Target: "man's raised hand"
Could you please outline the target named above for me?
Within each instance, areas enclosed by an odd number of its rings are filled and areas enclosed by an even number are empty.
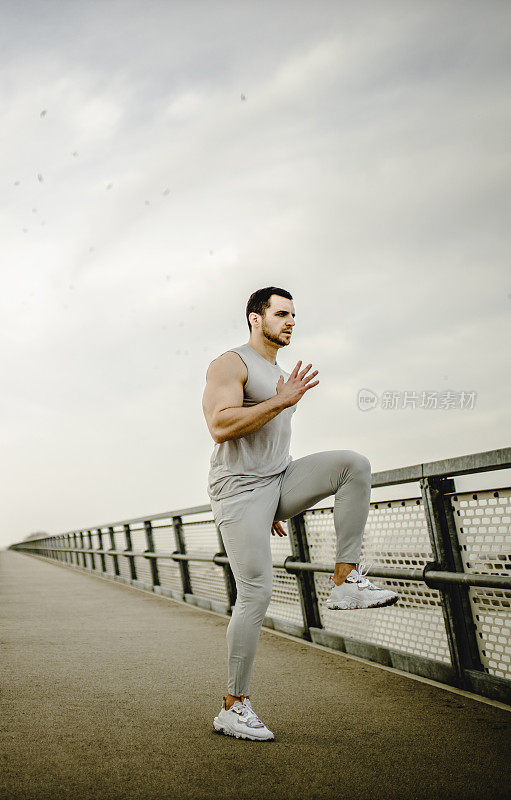
[[[284,407],[289,407],[296,404],[308,389],[310,389],[319,384],[319,380],[311,382],[318,373],[317,369],[309,375],[307,375],[313,364],[308,364],[304,369],[300,371],[302,361],[299,360],[286,382],[281,374],[277,383],[276,390],[277,394],[283,403]]]

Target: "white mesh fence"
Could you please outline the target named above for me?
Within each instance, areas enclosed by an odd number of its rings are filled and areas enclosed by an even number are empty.
[[[455,494],[451,498],[465,572],[470,573],[511,576],[511,489],[500,489],[496,491],[479,491],[475,493]],[[469,591],[481,661],[487,673],[511,679],[511,591],[471,587]]]

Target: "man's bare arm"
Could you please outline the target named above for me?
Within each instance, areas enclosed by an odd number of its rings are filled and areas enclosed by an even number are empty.
[[[210,364],[207,374],[203,400],[203,409],[210,433],[217,444],[230,439],[240,438],[259,429],[278,414],[285,407],[276,395],[263,402],[250,407],[243,407],[243,385],[247,377],[247,368],[236,353],[225,353]]]
[[[300,361],[296,366],[286,383],[281,375],[276,385],[276,395],[251,407],[243,407],[243,385],[247,375],[246,366],[235,353],[225,353],[210,364],[207,374],[207,381],[203,397],[203,409],[210,433],[217,444],[232,439],[240,438],[258,430],[287,407],[296,404],[306,391],[320,382],[309,383],[318,371],[306,376],[311,364],[299,373]]]

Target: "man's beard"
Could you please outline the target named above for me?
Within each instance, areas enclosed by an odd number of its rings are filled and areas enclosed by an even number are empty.
[[[262,332],[265,338],[269,341],[278,345],[283,346],[287,346],[290,342],[290,336],[288,340],[283,340],[279,338],[276,334],[272,334],[263,322],[262,327]]]

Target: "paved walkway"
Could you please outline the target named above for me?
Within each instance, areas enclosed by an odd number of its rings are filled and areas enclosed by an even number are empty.
[[[275,733],[276,741],[261,743],[238,740],[215,733],[211,724],[225,691],[227,619],[13,551],[0,551],[1,696],[0,723],[0,798],[50,800],[134,799],[139,800],[285,800],[327,798],[358,800],[462,798],[466,800],[510,797],[510,712],[344,657],[262,631],[251,690],[254,707]]]

